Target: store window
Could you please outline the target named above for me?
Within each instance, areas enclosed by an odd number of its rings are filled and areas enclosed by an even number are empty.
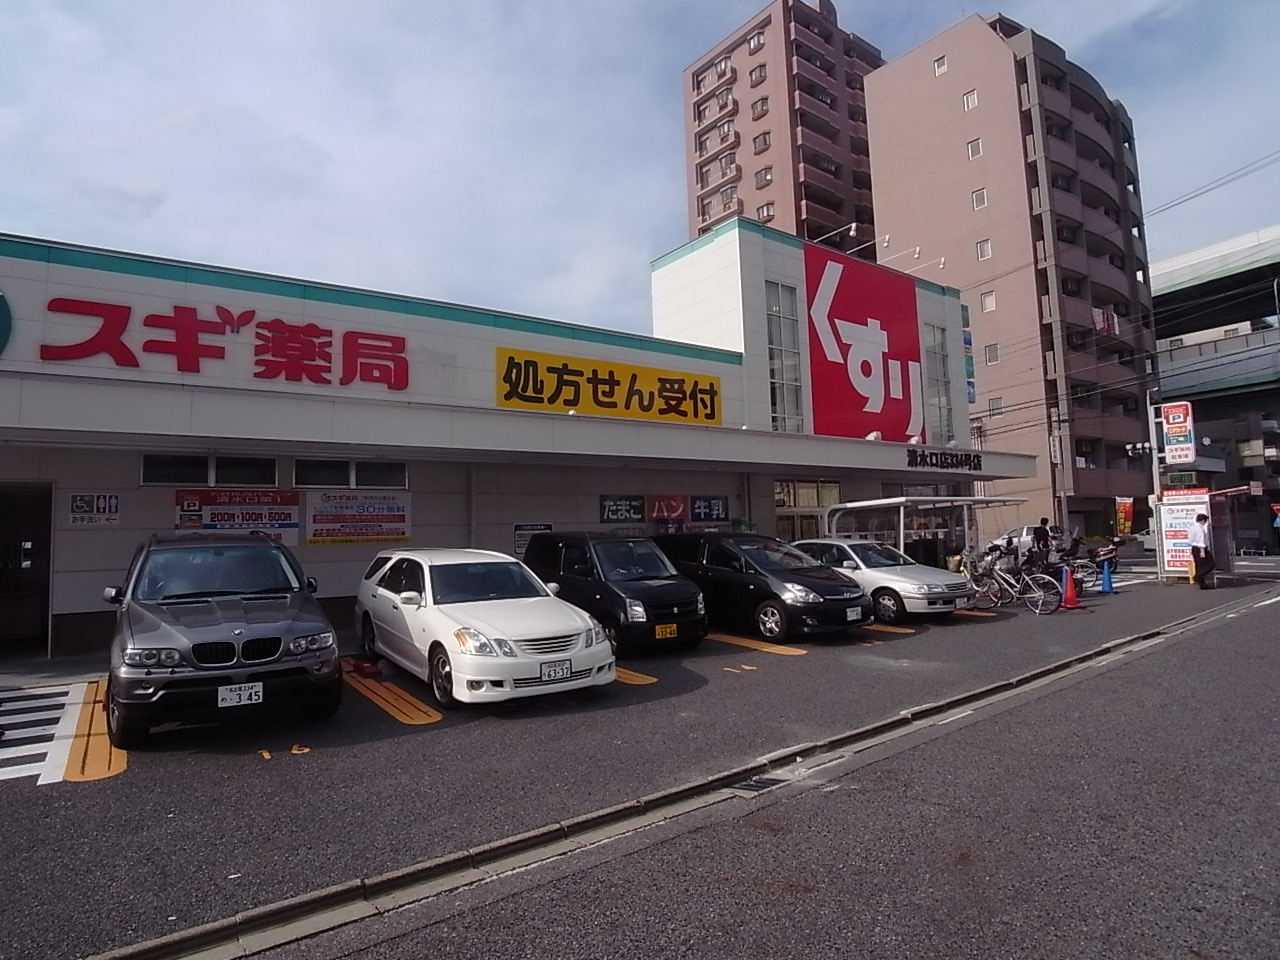
[[[803,432],[803,419],[798,301],[796,287],[766,280],[766,311],[771,409],[771,429],[777,432]]]
[[[294,461],[294,486],[300,487],[403,489],[407,488],[407,471],[405,462],[379,461],[354,461],[334,459],[300,459]]]
[[[143,454],[141,480],[143,485],[182,485],[205,486],[209,485],[209,458],[203,455],[199,456],[159,454]]]
[[[272,458],[194,455],[144,454],[142,458],[141,481],[144,485],[199,486],[273,487],[277,485],[276,459]]]
[[[951,387],[949,371],[949,359],[946,344],[946,329],[926,322],[923,327],[925,335],[924,360],[927,435],[933,443],[945,443],[955,439],[954,419],[951,401]]]
[[[214,486],[250,486],[275,487],[277,479],[276,462],[274,458],[240,457],[214,457]]]

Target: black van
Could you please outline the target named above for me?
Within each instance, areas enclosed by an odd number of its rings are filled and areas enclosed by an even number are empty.
[[[873,602],[856,583],[780,539],[758,534],[720,532],[661,534],[653,539],[681,573],[693,580],[704,592],[710,620],[717,623],[749,623],[763,639],[778,640],[791,633],[837,632],[873,622]]]
[[[522,561],[545,582],[558,584],[560,597],[596,617],[616,644],[633,647],[665,640],[675,640],[686,646],[696,646],[708,633],[703,596],[697,585],[679,574],[651,539],[603,533],[533,533],[526,548]]]

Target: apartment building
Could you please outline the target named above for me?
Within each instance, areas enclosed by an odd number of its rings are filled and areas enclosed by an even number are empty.
[[[928,260],[945,258],[946,284],[958,288],[971,316],[976,389],[971,415],[974,443],[1036,455],[1041,468],[1034,478],[988,484],[986,494],[1028,497],[1027,517],[1047,514],[1093,535],[1109,531],[1116,496],[1132,496],[1143,506],[1150,491],[1150,464],[1128,455],[1124,444],[1148,439],[1146,396],[1154,350],[1151,299],[1133,125],[1123,105],[1052,42],[1004,16],[971,16],[871,73],[865,80],[876,230],[893,238],[887,256],[918,246]]]
[[[800,0],[775,0],[683,71],[683,84],[688,153],[688,201],[690,238],[698,237],[732,216],[745,216],[804,239],[819,240],[847,253],[859,247],[861,256],[874,260],[876,229],[873,211],[864,77],[884,62],[877,48],[839,27],[832,0],[820,0],[815,7]]]

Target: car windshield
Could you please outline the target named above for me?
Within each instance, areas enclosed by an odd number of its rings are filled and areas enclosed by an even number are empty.
[[[515,562],[477,562],[473,563],[433,564],[429,568],[432,595],[437,605],[549,596],[548,590],[522,565]]]
[[[149,552],[138,575],[134,599],[145,602],[224,596],[293,592],[302,588],[300,578],[282,552],[272,547],[254,544],[218,546],[202,544],[158,548]]]
[[[662,552],[650,540],[638,539],[636,540],[596,541],[594,547],[597,561],[605,579],[612,581],[641,580],[676,576],[676,572]]]
[[[824,566],[808,555],[786,542],[763,540],[739,540],[734,542],[752,562],[761,569],[773,571]]]
[[[915,562],[887,543],[850,543],[846,545],[853,554],[863,565],[870,569],[911,565]]]

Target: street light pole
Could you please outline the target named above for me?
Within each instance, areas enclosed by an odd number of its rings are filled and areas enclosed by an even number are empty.
[[[1148,387],[1146,394],[1153,489],[1153,498],[1151,502],[1151,520],[1149,529],[1156,533],[1157,577],[1162,584],[1167,574],[1163,544],[1163,532],[1160,526],[1160,512],[1159,505],[1161,498],[1160,449],[1157,423],[1163,424],[1162,414],[1157,405],[1152,402],[1155,391]]]

